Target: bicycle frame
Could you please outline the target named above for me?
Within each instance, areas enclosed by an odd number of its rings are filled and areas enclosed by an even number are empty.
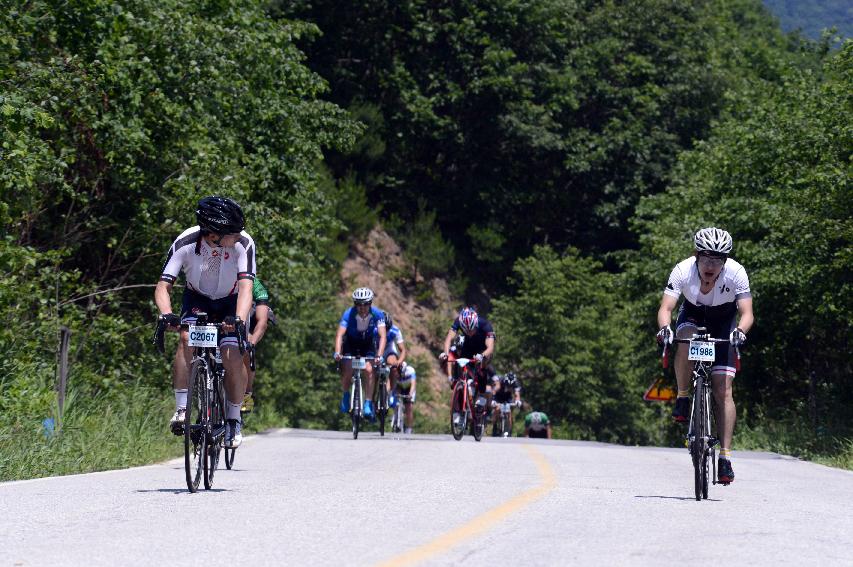
[[[477,412],[476,404],[472,400],[476,392],[471,390],[478,382],[478,374],[475,368],[473,359],[460,358],[454,361],[460,368],[459,376],[455,381],[451,401],[451,427],[454,438],[459,441],[464,434],[469,418],[473,418],[473,426],[475,439],[479,441],[482,435],[483,422],[485,418],[485,407],[482,408],[482,412]]]

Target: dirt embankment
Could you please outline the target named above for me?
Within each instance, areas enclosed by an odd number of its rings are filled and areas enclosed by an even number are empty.
[[[458,302],[451,294],[445,281],[437,278],[426,283],[419,275],[417,282],[412,282],[412,270],[405,260],[399,246],[388,233],[377,227],[370,232],[366,239],[353,245],[341,271],[342,284],[340,294],[343,303],[350,303],[352,290],[358,287],[370,287],[375,293],[374,306],[386,311],[393,317],[394,324],[401,328],[409,352],[407,360],[417,359],[416,367],[419,383],[429,382],[433,392],[444,392],[447,387],[437,359],[441,344],[456,312]]]

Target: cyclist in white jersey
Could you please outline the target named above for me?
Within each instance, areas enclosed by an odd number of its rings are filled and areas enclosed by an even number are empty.
[[[695,254],[674,266],[666,286],[657,316],[659,328],[657,339],[660,344],[671,344],[673,335],[670,327],[673,311],[681,294],[685,297],[678,314],[675,335],[679,338],[690,338],[697,327],[706,327],[713,338],[730,340],[729,347],[717,345],[716,358],[711,369],[718,429],[722,434],[718,476],[720,482],[727,484],[735,480],[731,464],[731,444],[736,418],[736,410],[732,395],[732,382],[735,375],[734,347],[743,344],[754,320],[749,282],[745,269],[737,262],[728,257],[732,249],[732,238],[728,232],[714,227],[698,230],[694,237]],[[678,395],[672,415],[676,422],[688,421],[690,407],[689,388],[692,371],[686,348],[679,344],[676,353],[674,365],[678,387]]]
[[[213,196],[201,199],[196,210],[198,225],[183,231],[171,246],[159,281],[155,290],[155,302],[161,314],[160,318],[173,330],[178,330],[181,323],[194,323],[198,312],[207,312],[209,322],[221,322],[226,324],[220,337],[220,345],[226,376],[226,446],[237,447],[242,442],[240,412],[247,376],[239,350],[239,337],[245,338],[245,325],[252,303],[252,289],[256,271],[255,247],[253,239],[244,231],[244,217],[241,207],[231,199]],[[175,390],[176,410],[169,425],[176,435],[183,434],[187,400],[187,390],[192,353],[188,343],[188,332],[183,329],[173,365],[173,385]],[[172,312],[171,290],[180,272],[184,273],[186,281],[180,318]]]

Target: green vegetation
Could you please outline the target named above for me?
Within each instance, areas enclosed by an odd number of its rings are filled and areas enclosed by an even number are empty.
[[[674,443],[678,437],[663,408],[640,401],[642,390],[661,372],[652,339],[656,306],[670,267],[690,253],[690,234],[700,226],[717,225],[733,232],[736,258],[751,274],[757,320],[736,385],[740,447],[774,449],[846,467],[851,463],[853,428],[851,369],[851,191],[853,44],[814,43],[783,34],[758,0],[612,2],[603,0],[335,2],[327,0],[219,1],[79,0],[66,4],[0,1],[0,318],[0,480],[126,466],[174,455],[179,448],[164,426],[171,406],[169,363],[149,345],[155,312],[151,296],[168,244],[190,224],[198,197],[221,192],[245,204],[249,231],[259,244],[259,273],[270,290],[279,323],[260,346],[254,426],[347,427],[337,408],[339,383],[328,357],[338,314],[336,277],[349,245],[385,217],[396,230],[424,305],[430,305],[429,278],[443,275],[493,318],[498,332],[498,366],[521,374],[527,399],[549,414],[559,435],[628,443]],[[61,326],[71,329],[69,401],[56,436],[44,437],[42,419],[59,418],[55,395],[57,346]],[[419,417],[418,430],[446,428],[444,414]],[[449,319],[437,308],[429,330],[442,336]],[[425,403],[444,395],[424,388],[418,395]]]

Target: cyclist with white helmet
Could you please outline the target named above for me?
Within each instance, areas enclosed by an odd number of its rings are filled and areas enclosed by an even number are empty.
[[[454,321],[446,337],[443,351],[439,357],[441,361],[447,361],[447,369],[448,381],[452,386],[454,375],[454,363],[456,359],[461,358],[475,359],[478,364],[478,393],[486,393],[486,403],[487,411],[491,410],[492,387],[491,378],[496,374],[490,363],[494,354],[496,337],[492,324],[485,317],[480,317],[473,307],[464,307]]]
[[[743,344],[754,321],[749,280],[744,267],[729,257],[732,250],[732,237],[727,231],[713,227],[700,229],[694,236],[694,255],[677,264],[672,271],[665,289],[657,316],[659,329],[657,339],[660,345],[672,343],[673,335],[671,327],[672,314],[680,295],[685,297],[678,313],[675,336],[679,338],[690,338],[697,327],[705,327],[714,338],[730,340],[729,347],[716,346],[716,358],[711,369],[713,389],[716,405],[716,421],[722,436],[718,472],[718,481],[726,485],[735,479],[731,463],[731,445],[736,417],[736,410],[732,395],[732,382],[736,372],[734,347]],[[690,404],[689,389],[692,372],[687,350],[683,344],[678,344],[674,364],[679,393],[672,414],[676,422],[686,422],[689,418]]]
[[[179,330],[181,324],[193,324],[199,312],[207,312],[209,322],[221,322],[227,324],[219,339],[225,373],[226,403],[226,447],[238,447],[242,441],[240,411],[247,379],[238,341],[246,338],[245,322],[248,318],[252,303],[252,290],[256,272],[256,251],[254,241],[244,230],[244,216],[241,207],[234,201],[226,197],[212,196],[201,199],[198,203],[196,213],[198,225],[187,229],[179,235],[170,248],[154,296],[155,302],[161,314],[159,318],[170,330]],[[170,429],[177,435],[183,435],[192,351],[188,344],[188,331],[182,329],[173,367],[173,383],[177,408],[170,422]],[[171,291],[174,283],[182,271],[186,279],[180,318],[172,312]]]
[[[413,408],[416,397],[417,383],[417,378],[415,368],[405,362],[400,363],[401,370],[400,377],[397,383],[397,391],[402,395],[408,395],[411,397],[405,402],[405,434],[413,434]]]
[[[354,306],[345,310],[340,320],[336,336],[334,357],[335,361],[341,361],[343,356],[365,357],[372,360],[367,362],[365,370],[364,392],[372,392],[374,385],[374,368],[382,362],[382,357],[377,353],[382,353],[386,346],[386,327],[384,313],[371,305],[375,295],[371,289],[364,287],[355,290],[352,295]],[[341,371],[343,394],[340,406],[341,412],[345,413],[349,411],[350,401],[349,397],[353,371],[351,360],[345,360],[341,365]],[[372,401],[365,398],[363,408],[364,416],[371,420],[375,419]]]

